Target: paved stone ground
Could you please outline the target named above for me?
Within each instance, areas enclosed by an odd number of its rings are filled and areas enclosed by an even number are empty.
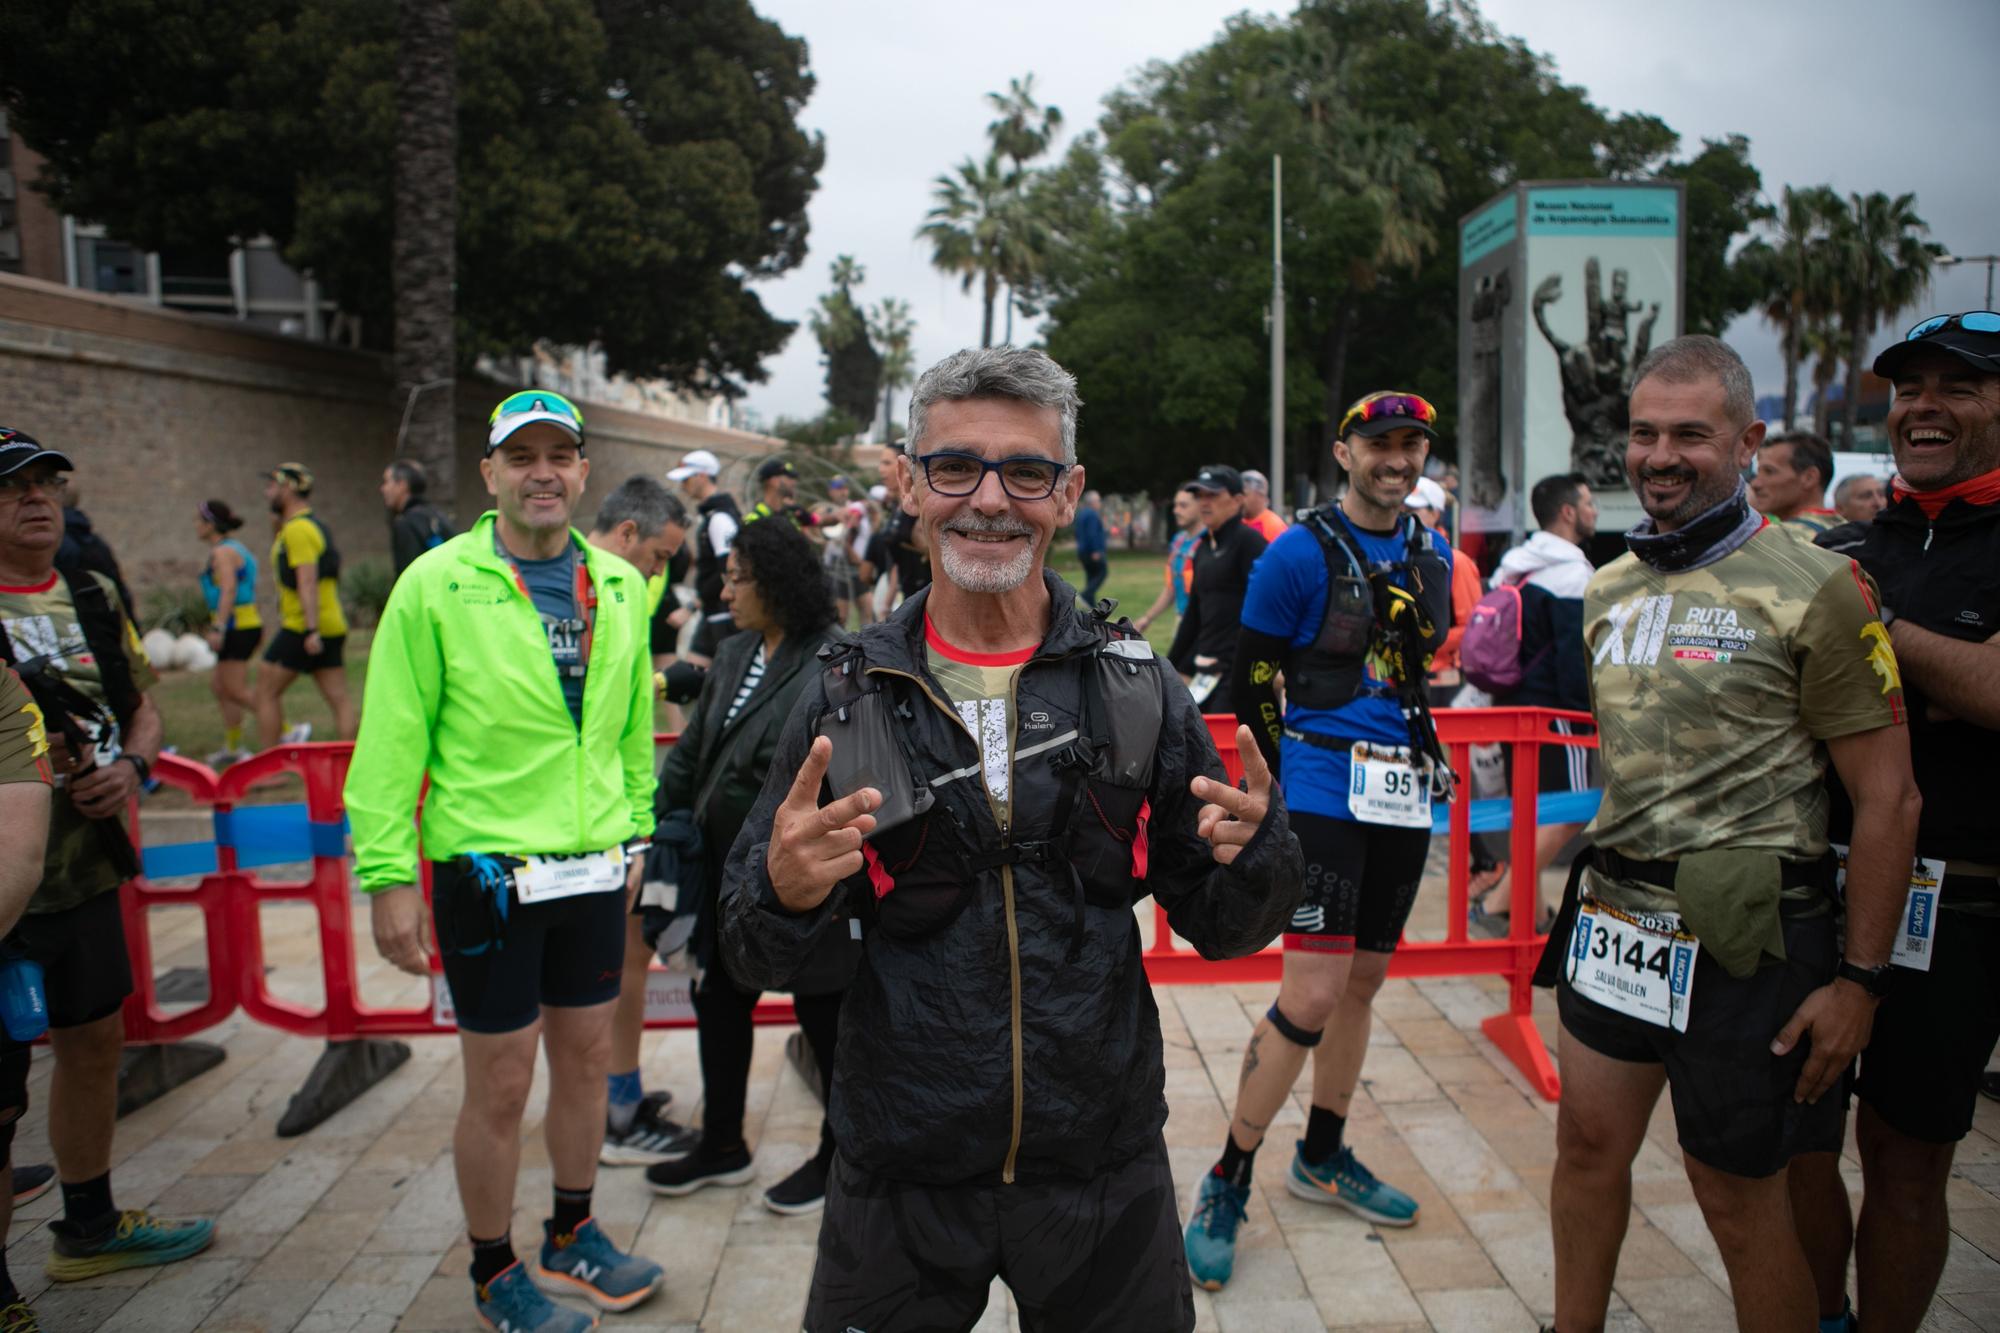
[[[40,1274],[58,1204],[53,1193],[17,1212],[8,1262],[49,1330],[256,1330],[343,1333],[476,1329],[448,1144],[462,1082],[452,1041],[419,1038],[411,1062],[356,1104],[301,1139],[278,1140],[273,1127],[321,1048],[236,1018],[210,1034],[229,1050],[224,1065],[120,1123],[113,1180],[122,1205],[220,1218],[219,1242],[196,1261],[52,1289]],[[1533,1331],[1554,1304],[1547,1203],[1555,1107],[1537,1100],[1476,1029],[1502,1002],[1495,981],[1391,981],[1377,1002],[1378,1024],[1349,1134],[1367,1163],[1421,1200],[1420,1225],[1391,1232],[1292,1198],[1282,1186],[1292,1139],[1302,1132],[1310,1069],[1263,1152],[1233,1284],[1222,1294],[1195,1293],[1202,1330],[1275,1333],[1309,1329]],[[819,1107],[782,1059],[783,1029],[759,1035],[747,1124],[757,1153],[758,1185],[656,1199],[633,1168],[605,1170],[597,1182],[597,1213],[613,1235],[666,1264],[669,1280],[655,1301],[604,1326],[633,1333],[783,1333],[798,1328],[818,1220],[775,1217],[760,1205],[759,1190],[788,1174],[816,1143]],[[1664,1100],[1635,1169],[1634,1212],[1618,1275],[1612,1328],[1677,1333],[1733,1329],[1725,1275],[1683,1176]],[[1219,1150],[1244,1043],[1272,993],[1262,986],[1161,988],[1171,1114],[1166,1133],[1184,1195]],[[1983,1104],[1951,1185],[1954,1245],[1929,1330],[2000,1329],[2000,1107]],[[267,908],[264,924],[274,986],[306,1002],[316,998],[315,934],[299,908]],[[644,1065],[648,1086],[670,1086],[684,1109],[701,1096],[692,1032],[649,1033]],[[517,1243],[538,1235],[551,1181],[532,1110],[515,1229]],[[157,967],[200,966],[200,925],[192,912],[155,912]],[[31,1085],[36,1108],[17,1141],[17,1161],[45,1160],[46,1060]],[[363,946],[369,999],[408,1002],[414,995]],[[1443,891],[1427,888],[1412,933],[1441,933]],[[1018,1328],[998,1286],[979,1333]]]

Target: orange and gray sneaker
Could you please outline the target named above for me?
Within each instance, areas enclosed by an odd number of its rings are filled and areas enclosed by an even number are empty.
[[[60,1224],[51,1228],[55,1242],[45,1265],[45,1274],[55,1281],[74,1281],[104,1275],[121,1269],[170,1263],[185,1259],[208,1247],[215,1238],[215,1222],[207,1219],[158,1219],[145,1210],[129,1209],[119,1214],[116,1223],[94,1237],[76,1237]]]

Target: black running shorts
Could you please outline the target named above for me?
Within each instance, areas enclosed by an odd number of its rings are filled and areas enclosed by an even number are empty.
[[[1784,919],[1785,962],[1767,959],[1751,978],[1736,979],[1704,952],[1696,959],[1687,1032],[1681,1033],[1621,1013],[1581,996],[1563,976],[1556,989],[1562,1026],[1587,1048],[1614,1060],[1665,1065],[1680,1145],[1686,1153],[1712,1168],[1747,1178],[1764,1178],[1784,1169],[1795,1154],[1840,1150],[1845,1124],[1845,1090],[1838,1084],[1813,1104],[1795,1102],[1795,1089],[1811,1045],[1804,1039],[1785,1058],[1772,1055],[1769,1044],[1809,994],[1832,980],[1839,958],[1833,914]]]
[[[1944,908],[1938,913],[1931,969],[1926,972],[1897,968],[1890,992],[1878,1007],[1870,1043],[1862,1055],[1856,1091],[1891,1127],[1912,1138],[1939,1144],[1958,1142],[1970,1132],[1982,1074],[2000,1036],[2000,970],[1992,961],[2000,957],[2000,917]]]
[[[1430,830],[1387,826],[1294,811],[1290,813],[1291,826],[1298,839],[1305,864],[1305,894],[1283,937],[1285,951],[1346,954],[1358,950],[1393,953],[1415,902],[1429,848]]]
[[[705,616],[700,620],[689,647],[689,655],[712,661],[722,640],[739,631],[728,614],[720,614],[713,617]]]
[[[315,671],[340,668],[343,664],[345,636],[322,637],[322,650],[316,655],[308,653],[305,646],[306,636],[289,629],[280,629],[273,637],[264,654],[264,661],[299,674],[309,674]]]
[[[8,938],[41,966],[50,1028],[81,1027],[118,1012],[134,987],[117,889],[102,892],[74,907],[56,912],[24,915]]]
[[[218,651],[218,659],[222,661],[247,661],[254,657],[262,636],[262,628],[230,628],[224,632]]]
[[[890,1181],[865,1174],[835,1154],[804,1323],[805,1333],[944,1333],[972,1328],[986,1307],[993,1278],[1002,1277],[1013,1292],[1023,1333],[1184,1333],[1196,1323],[1166,1146],[1159,1140],[1138,1158],[1088,1181],[1033,1184],[930,1186]]]
[[[458,862],[433,862],[432,908],[437,941],[459,1028],[475,1033],[501,1033],[520,1030],[536,1021],[542,1007],[585,1007],[613,1000],[619,995],[625,944],[625,893],[621,890],[592,892],[524,906],[511,886],[507,887],[504,916],[486,891]]]

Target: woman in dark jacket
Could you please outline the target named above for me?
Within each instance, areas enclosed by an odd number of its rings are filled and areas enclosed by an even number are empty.
[[[730,976],[715,944],[715,893],[729,848],[759,794],[793,703],[817,666],[817,652],[834,631],[835,611],[818,557],[794,524],[773,522],[743,525],[728,556],[722,597],[739,632],[722,641],[687,728],[664,762],[656,805],[659,812],[690,810],[703,837],[707,867],[705,900],[694,906],[698,922],[690,948],[704,970],[694,990],[705,1101],[701,1143],[688,1156],[649,1167],[647,1181],[656,1193],[678,1197],[708,1185],[733,1185],[751,1181],[756,1171],[742,1132],[753,1037],[752,1012],[761,992],[743,987]],[[820,1071],[822,1088],[830,1086],[840,1004],[854,967],[854,948],[844,934],[814,957],[794,980],[795,1009]],[[764,1194],[767,1207],[790,1215],[821,1208],[834,1145],[823,1119],[820,1146],[814,1157]]]

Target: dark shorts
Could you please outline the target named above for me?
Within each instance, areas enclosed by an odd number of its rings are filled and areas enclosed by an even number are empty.
[[[805,1333],[935,1333],[972,1328],[986,1307],[993,1278],[1003,1278],[1013,1293],[1024,1333],[1110,1333],[1114,1330],[1182,1333],[1195,1327],[1192,1293],[1182,1245],[1173,1181],[1163,1140],[1131,1162],[1088,1181],[1038,1184],[923,1186],[867,1176],[836,1154],[831,1174],[804,1324]]]
[[[2000,918],[1946,909],[1939,912],[1930,971],[1895,970],[1893,988],[1878,1007],[1869,1046],[1863,1052],[1855,1092],[1893,1128],[1914,1139],[1940,1144],[1957,1142],[1970,1132],[1982,1074],[2000,1036],[2000,945]]]
[[[322,638],[322,651],[316,656],[306,653],[305,636],[293,630],[280,629],[273,637],[264,654],[264,661],[300,674],[309,674],[315,671],[340,668],[343,664],[344,635]]]
[[[1845,1092],[1837,1086],[1812,1104],[1796,1103],[1793,1095],[1811,1043],[1802,1040],[1787,1057],[1773,1056],[1769,1045],[1806,997],[1832,979],[1839,959],[1833,914],[1789,918],[1782,923],[1787,962],[1768,960],[1751,978],[1736,979],[1704,952],[1696,959],[1687,1032],[1681,1033],[1612,1010],[1578,994],[1564,976],[1557,984],[1558,1010],[1563,1027],[1587,1048],[1614,1060],[1665,1065],[1681,1149],[1711,1168],[1746,1178],[1765,1178],[1783,1169],[1795,1154],[1841,1150],[1845,1124]]]
[[[739,632],[731,617],[726,614],[714,619],[704,616],[697,625],[688,653],[712,661],[723,639]]]
[[[250,628],[231,628],[225,632],[218,649],[218,658],[222,661],[249,661],[254,655],[262,637],[262,627]]]
[[[0,1032],[0,1165],[6,1164],[10,1158],[12,1144],[18,1124],[28,1109],[29,1101],[27,1085],[32,1063],[32,1048],[30,1044],[15,1042]]]
[[[542,1007],[586,1007],[614,1000],[619,995],[626,938],[624,892],[597,892],[524,905],[509,885],[503,914],[496,902],[458,862],[433,862],[432,907],[437,941],[459,1028],[474,1033],[505,1033],[525,1028],[538,1019]]]
[[[1295,811],[1289,816],[1305,862],[1305,894],[1283,937],[1287,952],[1350,953],[1357,949],[1387,953],[1394,952],[1415,901],[1428,853],[1430,834],[1427,829],[1399,828]]]
[[[1542,794],[1580,792],[1603,786],[1596,749],[1545,743],[1539,749],[1537,791]],[[1558,720],[1553,724],[1557,732],[1568,734],[1573,725],[1581,732],[1584,724],[1572,724],[1564,720]],[[1510,745],[1504,752],[1510,783],[1513,766],[1513,749]]]
[[[80,1027],[117,1012],[134,988],[120,905],[120,894],[115,890],[103,892],[71,908],[51,913],[23,915],[9,939],[42,967],[49,1024],[52,1028]]]

